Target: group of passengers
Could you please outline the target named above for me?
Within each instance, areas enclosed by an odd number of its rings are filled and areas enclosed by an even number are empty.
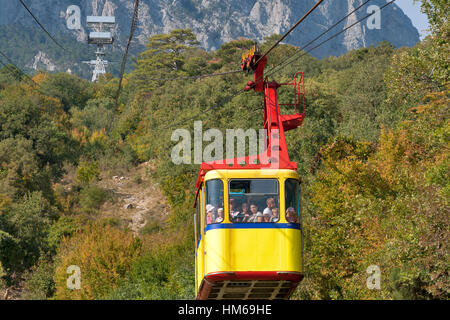
[[[254,223],[271,222],[275,222],[279,221],[279,211],[276,205],[274,198],[268,198],[266,202],[267,206],[262,213],[258,210],[258,206],[255,204],[242,203],[239,209],[236,199],[230,199],[230,218],[231,222],[236,223]]]
[[[214,212],[216,212],[216,208],[213,205],[209,204],[207,205],[206,206],[206,213],[207,211],[206,218],[206,222],[207,224],[220,223],[224,221],[224,209],[222,208],[218,208],[217,210],[217,214]]]
[[[230,217],[230,221],[234,223],[261,223],[278,222],[280,218],[278,209],[274,198],[268,198],[266,202],[267,206],[262,213],[258,210],[258,206],[255,204],[249,204],[245,202],[241,204],[240,209],[236,200],[237,199],[230,199],[229,207]],[[220,223],[224,221],[224,209],[220,208],[216,209],[213,205],[209,204],[206,207],[207,214],[206,219],[206,224]],[[286,210],[286,220],[291,223],[298,223],[298,217],[294,208],[290,207]]]

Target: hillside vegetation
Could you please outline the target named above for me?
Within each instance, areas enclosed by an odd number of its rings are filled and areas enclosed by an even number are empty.
[[[16,292],[13,298],[32,299],[194,299],[194,270],[193,197],[198,165],[174,165],[170,159],[172,130],[183,128],[192,130],[195,121],[202,121],[204,129],[261,128],[262,124],[262,96],[252,93],[237,94],[250,78],[242,74],[174,81],[162,81],[154,79],[192,76],[238,69],[241,56],[254,42],[248,40],[231,41],[212,53],[200,49],[191,30],[173,30],[170,34],[153,36],[137,59],[134,71],[126,75],[119,104],[114,103],[119,80],[108,74],[95,84],[65,73],[34,75],[32,82],[11,66],[0,69],[0,291]],[[299,164],[299,172],[304,182],[302,198],[305,236],[305,279],[294,294],[296,299],[446,299],[450,298],[449,277],[449,166],[449,30],[447,1],[425,0],[422,7],[430,18],[433,33],[416,47],[396,49],[387,43],[320,60],[306,55],[272,77],[279,82],[288,82],[298,70],[306,74],[307,116],[303,127],[286,134],[291,159]],[[112,176],[115,171],[128,172],[149,161],[153,164],[147,173],[166,199],[170,212],[164,227],[150,220],[138,235],[117,218],[101,215],[101,207],[114,205],[114,198],[102,182],[103,176]],[[382,279],[381,290],[368,290],[366,269],[372,264],[380,267]],[[72,265],[80,266],[82,276],[81,290],[69,290],[67,268]],[[299,49],[283,44],[270,55],[268,69]],[[262,44],[262,52],[278,37],[273,35]],[[285,89],[279,93],[287,100],[294,95]],[[152,186],[136,178],[136,184],[148,189]]]

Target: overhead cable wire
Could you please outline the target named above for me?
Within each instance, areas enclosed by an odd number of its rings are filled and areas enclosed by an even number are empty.
[[[196,119],[203,114],[205,114],[219,107],[221,107],[225,105],[231,101],[236,97],[245,92],[245,91],[246,90],[242,89],[237,91],[233,94],[225,99],[220,105],[213,105],[204,111],[201,111],[193,116],[186,119],[182,119],[176,123],[172,123],[157,130],[164,130],[177,125],[190,122],[191,121]]]
[[[317,45],[310,49],[305,52],[301,51],[298,52],[292,56],[285,59],[279,64],[270,70],[266,76],[266,77],[271,75],[277,72],[294,61],[288,61],[290,60],[300,53],[302,53],[301,57],[307,54],[328,42],[344,32],[365,20],[377,12],[375,11],[367,15],[349,26],[345,28],[341,31],[328,38]],[[367,0],[367,1],[348,14],[320,35],[306,45],[305,44],[305,48],[309,46],[344,20],[349,16],[358,10],[364,5],[372,0]],[[237,96],[247,91],[242,89],[232,96],[230,100],[234,99]],[[379,11],[383,10],[383,9],[397,0],[393,0],[380,7]],[[214,106],[203,112],[205,113],[210,111],[216,108],[218,106]],[[256,83],[264,79],[261,78],[254,82]],[[222,106],[229,102],[228,101],[221,105]]]
[[[304,52],[303,50],[307,48],[323,36],[329,32],[346,19],[365,5],[372,0],[366,0],[366,1],[356,8],[349,13],[324,31],[305,45],[298,47],[303,51],[299,51],[293,55],[299,54]],[[283,64],[293,56],[289,57],[288,57],[275,66],[270,69],[268,74],[267,74],[263,77],[258,78],[255,82],[255,84],[258,84],[264,77],[269,75],[272,74],[271,71]],[[323,43],[318,46],[320,46],[325,43]],[[338,35],[334,35],[333,37],[337,36]]]
[[[372,0],[367,0],[363,4],[358,7],[341,19],[332,26],[327,29],[314,39],[304,46],[305,48],[313,43],[323,36],[325,34],[332,30],[332,29],[366,4]],[[223,106],[232,100],[236,97],[245,92],[247,92],[243,89],[241,89],[228,98],[225,102],[221,104],[220,107]],[[211,107],[206,110],[201,112],[201,114],[204,114],[209,112],[220,106],[218,105],[216,105]],[[180,123],[185,123],[194,119],[198,118],[199,114],[195,116],[194,116],[179,122]],[[263,76],[255,81],[255,84],[259,82],[265,78]],[[279,66],[280,65],[289,59],[289,57],[285,59],[277,66]],[[174,124],[172,124],[167,127],[162,128],[165,129],[173,125]],[[311,9],[315,9],[317,6],[316,6]],[[266,54],[270,53],[270,51],[269,50]],[[275,67],[270,70],[270,71],[274,69]],[[317,3],[318,6],[320,3]],[[242,70],[238,71],[242,72]],[[312,12],[311,10],[309,11]]]
[[[312,44],[334,28],[343,21],[361,8],[366,4],[372,0],[367,0],[349,13],[318,36],[302,47],[307,48]],[[313,48],[303,55],[308,53],[329,41],[334,38],[338,35],[354,26],[374,14],[375,12],[365,17],[359,21],[346,28],[342,31],[334,35],[318,45]],[[281,63],[269,70],[269,73],[265,76],[268,76],[276,72],[274,69],[283,64],[287,61],[291,59],[291,57],[288,57],[281,62]],[[232,96],[232,99],[237,96],[245,92],[246,91],[242,89]],[[261,77],[255,81],[255,84],[261,81],[265,77]],[[215,108],[211,108],[204,112],[208,112]],[[386,5],[384,5],[380,10],[384,8]],[[301,53],[304,51],[298,51]],[[225,104],[229,102],[228,100]],[[391,1],[394,2],[395,0]]]
[[[4,57],[9,63],[9,65],[7,65],[2,61],[0,59],[0,64],[1,64],[19,81],[23,81],[23,78],[19,76],[22,76],[28,80],[30,80],[29,81],[31,85],[30,87],[42,95],[45,96],[46,94],[41,91],[38,83],[36,82],[27,74],[9,59],[4,53],[0,51],[0,55]],[[11,68],[14,67],[15,69]]]
[[[339,32],[328,38],[322,42],[317,45],[306,51],[300,51],[296,53],[290,57],[285,60],[285,62],[279,64],[270,70],[266,76],[269,76],[280,70],[293,62],[294,61],[288,61],[293,59],[294,58],[300,58],[304,56],[314,50],[331,40],[335,38],[349,29],[360,23],[376,13],[382,10],[389,5],[395,2],[397,0],[390,0],[392,1],[388,2],[382,6],[377,10],[365,16]]]
[[[182,80],[199,79],[211,77],[229,75],[227,74],[241,73],[243,69],[237,69],[239,70],[235,70],[224,72],[218,73],[206,74],[194,76],[179,77],[169,78],[149,78],[145,80],[154,81],[171,81]]]
[[[27,74],[14,63],[6,54],[1,51],[0,50],[0,55],[4,57],[8,62],[10,64],[15,67],[18,72],[25,77],[30,81],[32,82],[33,86],[38,86],[38,84]],[[1,64],[5,65],[4,63]],[[10,67],[9,69],[11,70]]]
[[[135,2],[133,16],[131,24],[129,37],[125,53],[122,60],[120,76],[119,82],[119,86],[117,91],[115,104],[117,110],[120,95],[122,87],[122,83],[125,70],[128,53],[129,49],[137,24],[138,19],[139,7],[140,0],[135,0]]]
[[[320,0],[302,17],[280,38],[264,55],[260,57],[256,63],[257,64],[262,58],[266,56],[277,46],[301,23],[325,0]],[[145,80],[164,81],[170,81],[183,80],[198,79],[211,77],[218,76],[228,75],[229,74],[242,72],[241,68],[240,70],[235,70],[227,72],[219,73],[208,74],[196,76],[181,77],[171,78],[151,78]]]
[[[0,59],[0,63],[6,70],[6,71],[19,81],[21,81],[24,79],[21,76],[21,71],[13,68],[11,65],[6,64],[1,60]]]
[[[324,0],[319,0],[310,10],[293,25],[284,35],[257,60],[256,65],[265,57],[276,47],[301,23],[316,9]]]
[[[291,29],[279,40],[262,56],[258,59],[257,63],[265,56],[266,56],[278,45],[310,14],[320,5],[322,1],[318,1],[295,25],[291,27]],[[205,78],[209,77],[226,75],[231,73],[235,73],[242,72],[242,69],[228,72],[213,74],[208,74],[197,76],[186,77],[170,78],[152,78],[146,80],[164,81],[197,79],[200,78]],[[349,16],[356,11],[366,4],[372,0],[367,0],[363,4],[358,7],[344,17],[317,37],[308,43],[305,47],[309,46],[311,44],[328,32],[337,25],[343,21]]]
[[[372,0],[367,0],[353,10],[344,17],[330,27],[308,43],[301,48],[304,49],[305,49],[322,37],[324,35],[330,31],[346,19],[361,8],[369,2]]]
[[[300,51],[293,55],[285,59],[279,64],[271,69],[266,76],[273,74],[279,71],[279,67],[283,68],[294,61],[288,61],[297,56],[300,52],[302,57],[314,50],[351,28],[365,20],[377,12],[375,11],[345,28],[341,31],[328,38],[312,48],[305,52],[304,51]],[[246,91],[243,88],[228,98],[227,98],[225,102],[219,105],[215,105],[200,113],[192,117],[183,120],[175,124],[172,124],[162,129],[166,129],[174,125],[181,123],[185,123],[197,118],[201,115],[209,112],[219,107],[223,106],[238,96]],[[368,0],[348,14],[313,40],[303,47],[305,48],[308,47],[314,42],[330,31],[336,26],[367,3],[372,0]],[[389,5],[396,1],[393,0],[380,7],[380,11]],[[256,80],[256,82],[263,80],[262,78]]]
[[[46,29],[39,21],[29,8],[23,1],[24,0],[18,0],[22,5],[28,12],[33,18],[35,21],[40,27],[50,38],[57,46],[64,50],[66,49],[61,45],[56,40]]]
[[[2,60],[0,60],[0,64],[3,65],[4,68],[15,77],[16,77],[16,79],[20,81],[22,80],[17,73],[18,70],[16,70],[12,69],[10,65],[5,64]]]

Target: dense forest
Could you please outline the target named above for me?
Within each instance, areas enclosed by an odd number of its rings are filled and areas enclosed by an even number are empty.
[[[123,89],[117,104],[116,97],[119,79],[107,74],[96,84],[66,73],[37,73],[30,79],[12,66],[0,68],[0,291],[20,299],[194,299],[194,262],[193,197],[198,165],[175,165],[170,161],[172,131],[179,128],[193,129],[194,121],[202,121],[204,129],[260,128],[262,124],[262,96],[252,93],[237,94],[251,78],[243,74],[174,81],[154,80],[160,78],[193,76],[237,69],[242,55],[254,43],[250,40],[231,41],[212,53],[201,49],[190,30],[175,30],[149,38],[146,50],[139,54],[132,72],[125,76]],[[287,138],[291,159],[297,162],[304,184],[302,197],[305,238],[305,277],[294,295],[294,299],[448,299],[450,295],[449,227],[450,169],[449,134],[449,43],[448,2],[444,0],[424,0],[422,6],[430,21],[432,34],[415,47],[395,49],[388,42],[321,60],[305,55],[272,76],[277,82],[288,82],[298,70],[306,74],[307,117],[302,128],[289,132]],[[120,218],[102,215],[102,208],[116,200],[101,181],[117,172],[127,172],[145,163],[150,164],[146,174],[163,194],[171,211],[163,225],[151,221],[136,235]],[[78,265],[83,273],[81,290],[68,290],[67,285],[67,267]],[[379,265],[382,277],[381,290],[368,290],[366,269],[371,265]],[[282,44],[270,55],[268,69],[300,49]],[[264,39],[262,51],[274,43],[277,35]],[[135,182],[141,188],[150,188],[150,181],[137,178]],[[292,92],[283,90],[280,95],[291,99]]]

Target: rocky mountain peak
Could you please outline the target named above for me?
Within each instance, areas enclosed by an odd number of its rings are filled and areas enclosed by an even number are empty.
[[[218,49],[222,43],[242,37],[260,40],[270,35],[284,32],[312,7],[316,0],[141,0],[138,29],[135,36],[142,45],[153,34],[168,32],[175,28],[191,28],[197,36],[202,46],[207,49]],[[114,33],[119,47],[124,47],[128,35],[135,0],[28,0],[27,4],[44,25],[53,33],[69,35],[78,41],[85,41],[87,30],[85,25],[86,15],[115,15],[117,23]],[[384,40],[388,41],[397,47],[415,45],[419,40],[419,34],[410,20],[395,3],[382,10],[378,27],[374,27],[374,22],[369,20],[349,30],[312,53],[318,57],[343,54],[349,50],[378,43]],[[363,3],[364,0],[327,0],[292,34],[286,39],[287,43],[300,46],[316,36]],[[16,24],[27,26],[37,26],[18,1],[0,0],[0,25]],[[81,30],[69,30],[66,25],[67,9],[71,5],[80,6],[83,26]],[[369,10],[384,5],[387,0],[373,0],[337,27],[335,32],[365,16]]]

